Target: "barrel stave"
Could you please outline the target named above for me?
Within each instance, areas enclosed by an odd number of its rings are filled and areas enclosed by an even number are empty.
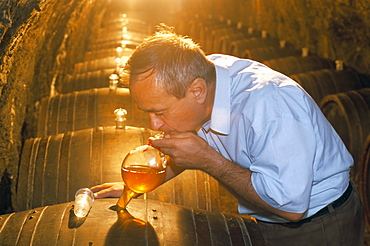
[[[139,110],[129,94],[128,88],[117,88],[115,91],[108,88],[95,88],[93,89],[58,95],[50,98],[43,98],[41,102],[39,111],[38,130],[37,137],[41,137],[49,135],[54,135],[71,131],[75,131],[100,126],[112,126],[116,124],[115,119],[114,110],[118,108],[123,108],[127,110],[126,124],[134,126],[149,127],[149,116],[144,112]]]
[[[174,245],[178,246],[199,245],[263,245],[262,237],[260,231],[255,230],[256,223],[250,218],[220,214],[152,200],[133,199],[129,204],[126,211],[117,212],[111,209],[116,203],[118,199],[107,198],[95,200],[87,217],[79,219],[73,215],[73,202],[65,203],[28,210],[0,216],[0,245],[7,245],[126,245]]]

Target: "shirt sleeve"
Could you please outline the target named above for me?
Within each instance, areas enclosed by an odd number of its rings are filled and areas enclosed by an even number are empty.
[[[264,126],[262,130],[253,133],[253,144],[251,150],[253,158],[250,168],[252,172],[252,184],[258,194],[265,202],[274,207],[284,211],[295,212],[305,212],[309,205],[309,200],[313,176],[313,163],[315,148],[314,130],[307,122],[301,122],[293,118],[278,118],[267,122]]]

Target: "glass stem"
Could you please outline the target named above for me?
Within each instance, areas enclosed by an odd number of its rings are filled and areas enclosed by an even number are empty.
[[[116,205],[117,205],[117,210],[125,210],[127,205],[134,196],[138,194],[130,189],[129,189],[125,184],[124,189]]]

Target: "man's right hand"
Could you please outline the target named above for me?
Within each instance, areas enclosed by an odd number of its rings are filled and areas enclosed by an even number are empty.
[[[116,182],[112,183],[105,183],[91,187],[90,189],[94,192],[94,198],[99,199],[99,198],[114,197],[120,197],[124,188],[124,182]]]

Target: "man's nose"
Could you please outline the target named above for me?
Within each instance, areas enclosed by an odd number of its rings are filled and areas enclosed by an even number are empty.
[[[150,124],[150,128],[155,131],[160,130],[160,129],[164,124],[163,120],[159,119],[161,118],[159,117],[154,113],[149,113]]]

